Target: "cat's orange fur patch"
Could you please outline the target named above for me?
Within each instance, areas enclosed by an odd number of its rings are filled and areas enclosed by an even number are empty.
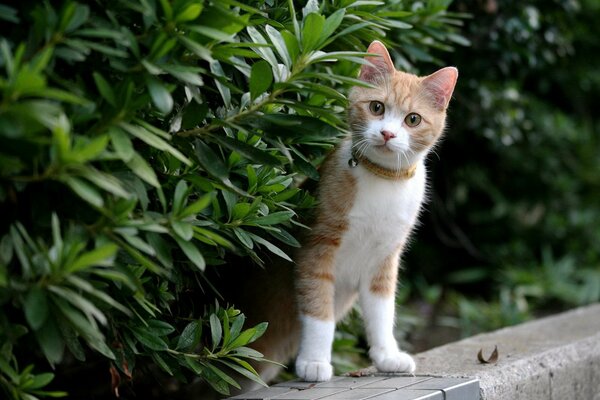
[[[386,258],[378,269],[376,273],[371,280],[370,287],[370,291],[375,294],[385,297],[389,297],[394,296],[396,286],[400,254],[402,246],[400,246],[398,250],[393,253]]]
[[[356,184],[355,179],[348,170],[342,170],[331,157],[323,166],[322,179],[320,187],[320,202],[317,206],[317,217],[301,251],[298,256],[297,261],[298,266],[297,271],[296,287],[299,309],[303,314],[323,320],[334,320],[334,288],[335,278],[333,273],[335,254],[340,245],[342,236],[348,228],[347,215],[353,203],[355,195]]]

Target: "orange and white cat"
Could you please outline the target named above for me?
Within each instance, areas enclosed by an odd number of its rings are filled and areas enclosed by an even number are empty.
[[[369,355],[377,369],[384,372],[414,372],[415,363],[411,356],[400,350],[393,335],[395,291],[400,255],[417,220],[426,191],[426,172],[424,160],[444,130],[446,111],[458,77],[457,68],[444,68],[424,78],[396,70],[386,48],[381,42],[375,41],[368,48],[370,63],[362,66],[359,78],[374,87],[354,87],[349,95],[349,123],[352,135],[333,152],[322,168],[315,222],[296,258],[296,305],[301,328],[299,350],[296,362],[296,374],[306,381],[325,381],[332,377],[331,350],[336,322],[346,314],[358,298],[360,304],[370,347]]]

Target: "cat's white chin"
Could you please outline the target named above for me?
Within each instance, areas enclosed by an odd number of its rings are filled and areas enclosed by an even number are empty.
[[[318,382],[329,381],[332,377],[333,373],[333,369],[331,364],[327,361],[305,360],[299,358],[296,362],[296,373],[299,377],[305,381],[310,382]]]
[[[378,371],[383,372],[412,373],[416,370],[416,365],[412,357],[407,353],[397,350],[389,350],[379,347],[374,347],[370,349],[369,354],[374,364]]]

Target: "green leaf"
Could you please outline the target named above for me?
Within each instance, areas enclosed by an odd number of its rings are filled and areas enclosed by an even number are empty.
[[[168,349],[167,343],[161,338],[153,332],[147,328],[141,327],[132,327],[130,329],[136,339],[146,347],[151,350],[160,351],[164,351]]]
[[[86,292],[109,305],[119,310],[128,316],[132,315],[131,311],[112,297],[103,291],[97,289],[87,280],[80,278],[73,274],[67,277],[66,280],[70,283],[77,288]]]
[[[164,321],[159,320],[155,319],[150,319],[152,320],[147,321],[148,325],[148,329],[151,329],[153,333],[159,336],[165,336],[175,331],[175,328],[170,324]]]
[[[248,358],[253,359],[261,359],[264,357],[263,354],[251,348],[241,346],[233,350],[232,349],[232,354],[234,354],[240,357]]]
[[[324,27],[325,23],[325,17],[319,14],[315,13],[309,13],[304,20],[302,32],[302,41],[303,49],[305,53],[316,49],[319,44]]]
[[[54,378],[54,374],[52,373],[41,373],[43,374],[34,375],[32,381],[27,387],[28,390],[34,390],[42,388],[49,384]]]
[[[213,364],[205,363],[204,365],[214,373],[221,379],[228,384],[238,389],[240,389],[240,385],[234,380],[214,365]]]
[[[178,150],[161,138],[147,129],[138,125],[134,125],[123,122],[119,126],[132,135],[138,138],[156,149],[166,151],[190,167],[192,165],[191,161]]]
[[[48,314],[48,301],[46,291],[38,287],[33,287],[27,294],[24,300],[24,312],[27,321],[33,330],[38,330],[43,325],[47,318]]]
[[[72,32],[82,25],[88,20],[90,11],[88,6],[83,4],[75,4],[73,13],[71,17],[63,30],[67,33]]]
[[[290,69],[292,65],[292,58],[289,52],[285,41],[281,33],[276,29],[270,25],[266,25],[265,30],[277,52],[286,67]]]
[[[121,181],[115,176],[97,169],[88,164],[77,169],[80,175],[106,191],[123,198],[129,198],[131,195],[123,186]]]
[[[249,233],[238,227],[234,227],[233,230],[234,234],[243,245],[249,249],[253,249],[254,243]]]
[[[95,248],[95,249],[80,256],[71,264],[66,266],[66,272],[73,273],[95,266],[111,266],[113,263],[115,255],[119,248],[115,243],[108,243]]]
[[[20,20],[17,15],[17,10],[11,7],[1,4],[0,5],[0,19],[17,24],[21,21]]]
[[[109,134],[113,147],[119,158],[125,162],[129,161],[134,157],[135,151],[129,137],[123,130],[114,127],[109,130]]]
[[[204,195],[194,202],[186,207],[179,215],[183,218],[197,214],[203,210],[210,205],[215,194],[211,192]]]
[[[80,163],[84,163],[96,159],[100,154],[104,152],[108,144],[109,139],[109,135],[100,135],[88,141],[84,144],[78,143],[76,145],[70,153],[67,158],[76,162]]]
[[[172,75],[179,80],[185,83],[196,86],[202,86],[204,83],[202,77],[198,74],[201,70],[197,68],[193,68],[176,65],[166,65],[162,64],[160,67],[167,72]],[[183,42],[189,45],[191,41],[186,41],[184,38]],[[148,63],[149,64],[144,64],[147,68],[152,65]],[[198,51],[199,50],[196,46],[194,49]],[[160,73],[160,68],[159,70],[154,72]]]
[[[159,0],[166,20],[169,21],[173,18],[173,10],[169,0]]]
[[[142,156],[135,152],[134,152],[131,158],[127,162],[126,160],[126,165],[140,178],[152,186],[156,188],[160,188],[161,187],[155,172]]]
[[[229,249],[233,249],[234,247],[231,242],[220,235],[208,229],[205,229],[201,227],[194,226],[194,233],[195,231],[194,237],[202,241],[206,242],[207,238],[213,246],[221,246]]]
[[[202,328],[202,324],[197,321],[192,321],[185,327],[179,338],[176,346],[176,350],[192,351],[194,347],[198,345],[201,339]]]
[[[288,221],[296,214],[292,211],[281,211],[277,212],[274,212],[262,217],[254,218],[246,220],[246,224],[267,225],[272,225],[277,224]]]
[[[299,44],[298,39],[294,34],[286,30],[281,32],[281,35],[285,43],[288,54],[289,53],[292,63],[296,62],[298,56],[300,52],[300,48]]]
[[[217,348],[221,341],[222,337],[222,327],[219,319],[216,314],[211,314],[209,318],[210,328],[211,331],[212,347],[213,352]]]
[[[252,65],[250,80],[249,85],[250,88],[251,98],[254,99],[268,90],[271,85],[273,81],[273,77],[271,67],[268,62],[261,60]]]
[[[152,352],[151,355],[154,360],[158,366],[166,372],[171,376],[174,376],[173,370],[171,368],[167,363],[160,355],[160,353],[154,352]]]
[[[104,313],[97,308],[93,303],[70,288],[51,285],[49,285],[48,290],[54,294],[58,295],[85,314],[89,321],[93,323],[93,319],[97,320],[100,324],[105,325],[107,324],[107,318]]]
[[[270,251],[274,254],[288,261],[293,262],[293,260],[282,250],[268,241],[259,236],[252,233],[248,233],[248,234],[252,239],[254,241],[264,246]]]
[[[226,77],[226,76],[219,61],[215,61],[210,64],[210,70],[215,76],[214,82],[223,100],[224,105],[227,109],[231,107],[231,91],[228,86],[222,83],[222,80],[228,81],[230,77]]]
[[[210,49],[184,36],[179,36],[178,38],[181,43],[189,50],[201,59],[206,61],[210,63],[214,62]]]
[[[141,251],[151,256],[155,256],[156,253],[153,247],[147,243],[140,237],[134,234],[130,234],[126,232],[122,232],[121,235],[128,243],[136,248]]]
[[[65,344],[54,319],[47,319],[42,328],[36,331],[36,338],[45,357],[52,366],[61,362],[63,357]]]
[[[248,215],[251,210],[251,205],[248,203],[236,203],[232,210],[231,220],[242,220]]]
[[[191,21],[195,19],[199,16],[203,9],[203,4],[193,3],[195,4],[190,4],[181,11],[175,18],[175,22],[184,22]]]
[[[346,9],[341,8],[329,16],[326,20],[324,24],[322,32],[321,32],[319,41],[321,43],[328,39],[335,31],[341,23],[345,15]]]
[[[207,172],[222,181],[229,180],[229,172],[225,164],[210,147],[197,138],[194,142],[194,148],[198,160]]]
[[[217,135],[210,136],[217,141],[221,145],[237,152],[248,159],[257,163],[272,166],[277,166],[282,164],[277,157],[263,150],[227,136]]]
[[[176,234],[182,239],[187,242],[188,242],[192,239],[194,232],[192,224],[183,221],[171,220],[171,226]]]
[[[104,205],[104,201],[100,193],[93,186],[82,180],[71,176],[70,176],[60,178],[66,184],[78,195],[83,199],[92,205],[99,208]]]
[[[298,248],[302,246],[301,245],[297,239],[285,230],[280,227],[279,226],[279,231],[269,231],[269,234],[287,245]]]
[[[56,304],[58,309],[62,314],[83,337],[89,346],[96,350],[106,357],[113,360],[116,358],[114,354],[107,345],[103,336],[94,323],[86,318],[84,318],[82,314],[67,303],[62,298],[54,297],[53,300]]]
[[[219,42],[233,42],[235,36],[222,31],[218,29],[212,28],[207,26],[197,25],[188,25],[187,29],[205,36],[211,39],[213,39]]]
[[[102,75],[98,72],[93,72],[93,78],[97,88],[100,94],[108,103],[114,107],[116,107],[116,99],[114,91],[110,85]]]
[[[246,363],[242,360],[236,359],[238,358],[233,358],[234,361],[244,366],[240,366],[226,360],[218,360],[218,361],[237,372],[243,376],[265,387],[269,386],[261,379],[259,375],[250,364]]]
[[[149,75],[146,80],[148,90],[150,94],[153,103],[159,111],[163,114],[167,114],[172,111],[173,105],[173,99],[169,91],[159,80]]]
[[[86,357],[84,349],[79,340],[79,336],[72,326],[66,323],[62,323],[58,325],[62,335],[62,336],[68,349],[75,358],[80,361],[85,361]]]
[[[174,194],[173,207],[173,214],[177,216],[187,200],[187,196],[188,188],[187,184],[185,180],[182,179],[177,183]]]
[[[196,246],[192,243],[184,240],[177,236],[173,236],[175,240],[184,253],[188,258],[200,271],[204,271],[206,265],[205,260],[201,253]]]

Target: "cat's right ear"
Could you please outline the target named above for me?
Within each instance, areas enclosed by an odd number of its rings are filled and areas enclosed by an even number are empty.
[[[367,82],[374,83],[381,79],[384,76],[394,74],[395,68],[388,51],[383,43],[379,41],[373,41],[368,47],[367,52],[377,55],[367,57],[369,64],[364,64],[361,68],[359,76],[359,79]]]

